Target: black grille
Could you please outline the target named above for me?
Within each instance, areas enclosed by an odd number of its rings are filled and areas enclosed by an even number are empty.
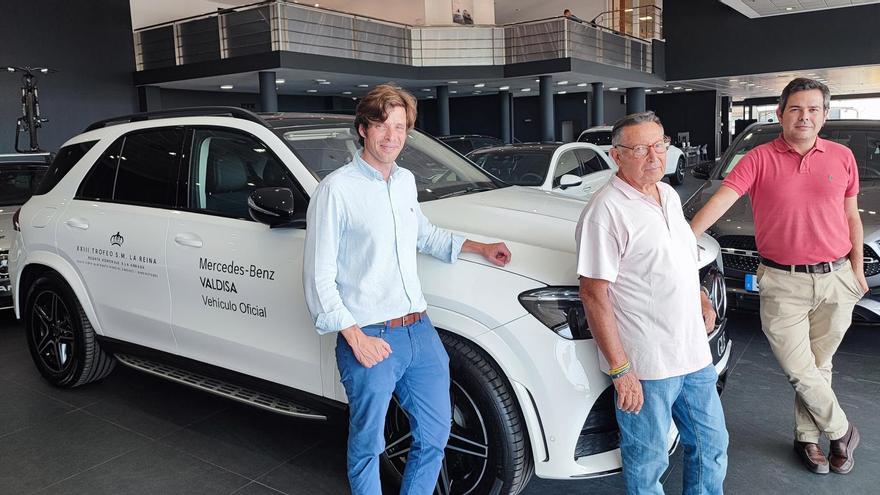
[[[620,436],[618,424],[616,418],[615,407],[613,399],[613,386],[608,386],[594,404],[584,424],[576,445],[574,459],[617,449],[620,444]]]
[[[866,244],[864,247],[864,271],[866,278],[880,273],[880,258],[874,250]]]
[[[729,269],[749,273],[756,273],[760,259],[756,257],[731,253],[723,253],[723,261],[725,269]],[[751,236],[730,235],[718,238],[719,245],[723,248],[757,252],[755,238]],[[880,257],[869,245],[864,245],[864,271],[866,278],[880,273]]]

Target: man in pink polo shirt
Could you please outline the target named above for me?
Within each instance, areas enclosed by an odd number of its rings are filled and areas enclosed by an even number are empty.
[[[814,473],[849,473],[854,466],[853,452],[859,441],[859,433],[841,408],[832,389],[832,358],[850,325],[853,307],[868,289],[863,270],[863,230],[857,205],[858,173],[855,158],[848,147],[818,137],[830,105],[830,91],[824,84],[810,79],[798,78],[791,81],[782,92],[776,113],[783,128],[781,136],[748,152],[729,174],[717,192],[693,218],[691,226],[697,236],[715,222],[744,194],[749,194],[753,208],[757,246],[762,260],[757,272],[760,290],[760,311],[762,326],[775,355],[795,390],[795,450],[807,468]],[[830,441],[830,457],[826,457],[818,442],[823,433]]]

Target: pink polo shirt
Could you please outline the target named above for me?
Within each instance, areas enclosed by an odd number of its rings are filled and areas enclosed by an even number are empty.
[[[751,199],[755,225],[757,249],[762,257],[784,264],[812,264],[834,260],[848,254],[852,248],[844,205],[845,198],[858,195],[859,183],[857,164],[852,152],[847,146],[819,138],[813,148],[803,156],[790,147],[780,135],[777,139],[756,147],[745,155],[728,175],[723,184],[741,195],[748,193]]]
[[[608,290],[621,344],[639,378],[647,380],[664,379],[697,371],[709,365],[712,361],[702,317],[698,263],[698,249],[696,240],[684,216],[679,196],[671,186],[661,182],[657,184],[662,199],[659,205],[653,197],[643,194],[615,175],[592,198],[582,213],[576,229],[578,257],[577,271],[580,276],[610,281]],[[604,355],[599,352],[601,370],[608,371],[609,364]]]

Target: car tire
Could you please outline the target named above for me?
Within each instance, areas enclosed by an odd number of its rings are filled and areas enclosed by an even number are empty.
[[[684,157],[679,157],[675,170],[669,177],[671,185],[681,185],[684,181]]]
[[[444,494],[517,494],[526,486],[535,471],[525,425],[511,386],[489,357],[475,345],[449,333],[441,331],[440,335],[450,357],[452,409],[452,431],[435,493]],[[395,489],[399,487],[405,465],[405,453],[409,448],[409,425],[405,414],[397,401],[393,399],[386,417],[386,448],[381,457],[382,467]]]
[[[58,274],[50,273],[39,276],[26,295],[24,316],[28,347],[36,366],[43,377],[55,387],[71,388],[102,379],[115,368],[116,359],[102,349],[96,339],[96,334],[74,292]]]

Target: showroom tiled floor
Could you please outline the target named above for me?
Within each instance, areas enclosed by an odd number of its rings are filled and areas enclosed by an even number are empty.
[[[265,495],[283,493],[308,495],[345,493],[345,433],[337,426],[289,419],[119,367],[105,381],[73,390],[57,390],[41,380],[28,355],[22,326],[8,310],[0,312],[0,494],[214,494]],[[867,494],[880,492],[880,414],[880,328],[854,327],[848,333],[835,360],[835,388],[842,405],[863,433],[855,470],[849,476],[811,474],[802,469],[791,449],[792,407],[793,393],[775,362],[754,314],[733,314],[729,326],[734,343],[730,375],[723,399],[731,441],[726,493],[734,494],[816,493],[821,494]],[[623,494],[620,476],[590,480],[558,481],[534,478],[525,491],[529,494]],[[665,482],[667,493],[681,493],[681,454],[673,455]],[[681,194],[686,199],[695,185],[690,179]]]

